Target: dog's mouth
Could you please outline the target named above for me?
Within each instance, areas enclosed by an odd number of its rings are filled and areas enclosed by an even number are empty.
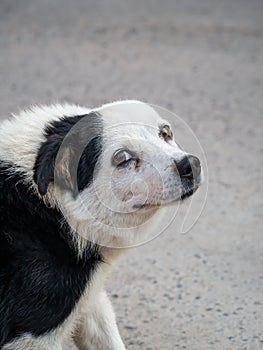
[[[183,193],[181,195],[181,199],[182,201],[190,197],[199,187],[200,186],[194,186],[194,187],[189,189],[185,191],[183,191]]]
[[[188,198],[192,196],[197,190],[200,187],[197,185],[193,187],[192,188],[184,189],[181,194],[178,198],[167,201],[163,201],[156,203],[150,203],[136,204],[133,206],[135,210],[136,209],[157,209],[160,207],[172,205],[176,202],[183,201]]]
[[[145,203],[143,204],[136,204],[132,207],[135,209],[148,209],[146,208],[152,209],[156,208],[157,209],[164,204],[159,203]]]

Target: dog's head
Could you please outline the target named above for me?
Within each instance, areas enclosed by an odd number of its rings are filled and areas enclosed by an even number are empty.
[[[84,115],[61,118],[48,126],[45,133],[46,139],[42,144],[38,154],[34,169],[34,178],[40,194],[53,199],[60,207],[68,221],[76,232],[87,238],[102,244],[108,244],[114,237],[121,236],[126,229],[130,229],[142,224],[158,211],[160,207],[167,206],[191,196],[199,187],[201,180],[201,167],[199,159],[195,156],[186,153],[178,146],[171,127],[168,121],[162,119],[155,109],[144,103],[136,101],[124,101],[105,105]]]

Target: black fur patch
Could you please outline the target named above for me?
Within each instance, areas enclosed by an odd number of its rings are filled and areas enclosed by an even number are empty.
[[[98,247],[90,244],[87,248],[82,258],[77,257],[77,253],[72,242],[68,225],[61,226],[62,213],[55,209],[47,208],[37,195],[30,190],[23,180],[23,173],[10,175],[8,166],[0,162],[0,348],[9,341],[27,332],[31,333],[37,337],[58,327],[69,315],[80,298],[96,268],[103,260]]]
[[[65,117],[48,125],[45,131],[46,141],[42,143],[37,156],[34,169],[34,180],[38,186],[40,194],[44,195],[47,191],[48,186],[50,182],[54,182],[54,177],[58,185],[65,189],[71,189],[75,195],[89,185],[93,178],[96,164],[102,151],[102,135],[103,129],[101,117],[99,113],[91,112],[90,114],[70,117]]]

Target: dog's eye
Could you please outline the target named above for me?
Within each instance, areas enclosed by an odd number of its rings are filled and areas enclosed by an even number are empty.
[[[134,158],[133,157],[129,152],[128,152],[124,150],[119,150],[115,152],[113,156],[113,162],[115,166],[120,165]]]
[[[164,125],[166,126],[163,126],[159,133],[160,138],[161,137],[167,142],[173,139],[173,134],[169,126],[168,125]]]

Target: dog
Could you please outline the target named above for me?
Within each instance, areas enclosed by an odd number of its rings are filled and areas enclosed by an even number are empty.
[[[199,158],[183,151],[175,142],[170,124],[160,116],[154,108],[143,102],[127,100],[106,104],[98,108],[90,109],[70,104],[46,106],[36,106],[2,122],[0,126],[0,349],[8,350],[61,350],[63,342],[69,338],[73,339],[79,350],[125,350],[124,345],[118,330],[113,309],[104,288],[104,282],[113,262],[125,249],[148,239],[155,222],[168,207],[189,197],[197,190],[201,182],[202,173]]]

